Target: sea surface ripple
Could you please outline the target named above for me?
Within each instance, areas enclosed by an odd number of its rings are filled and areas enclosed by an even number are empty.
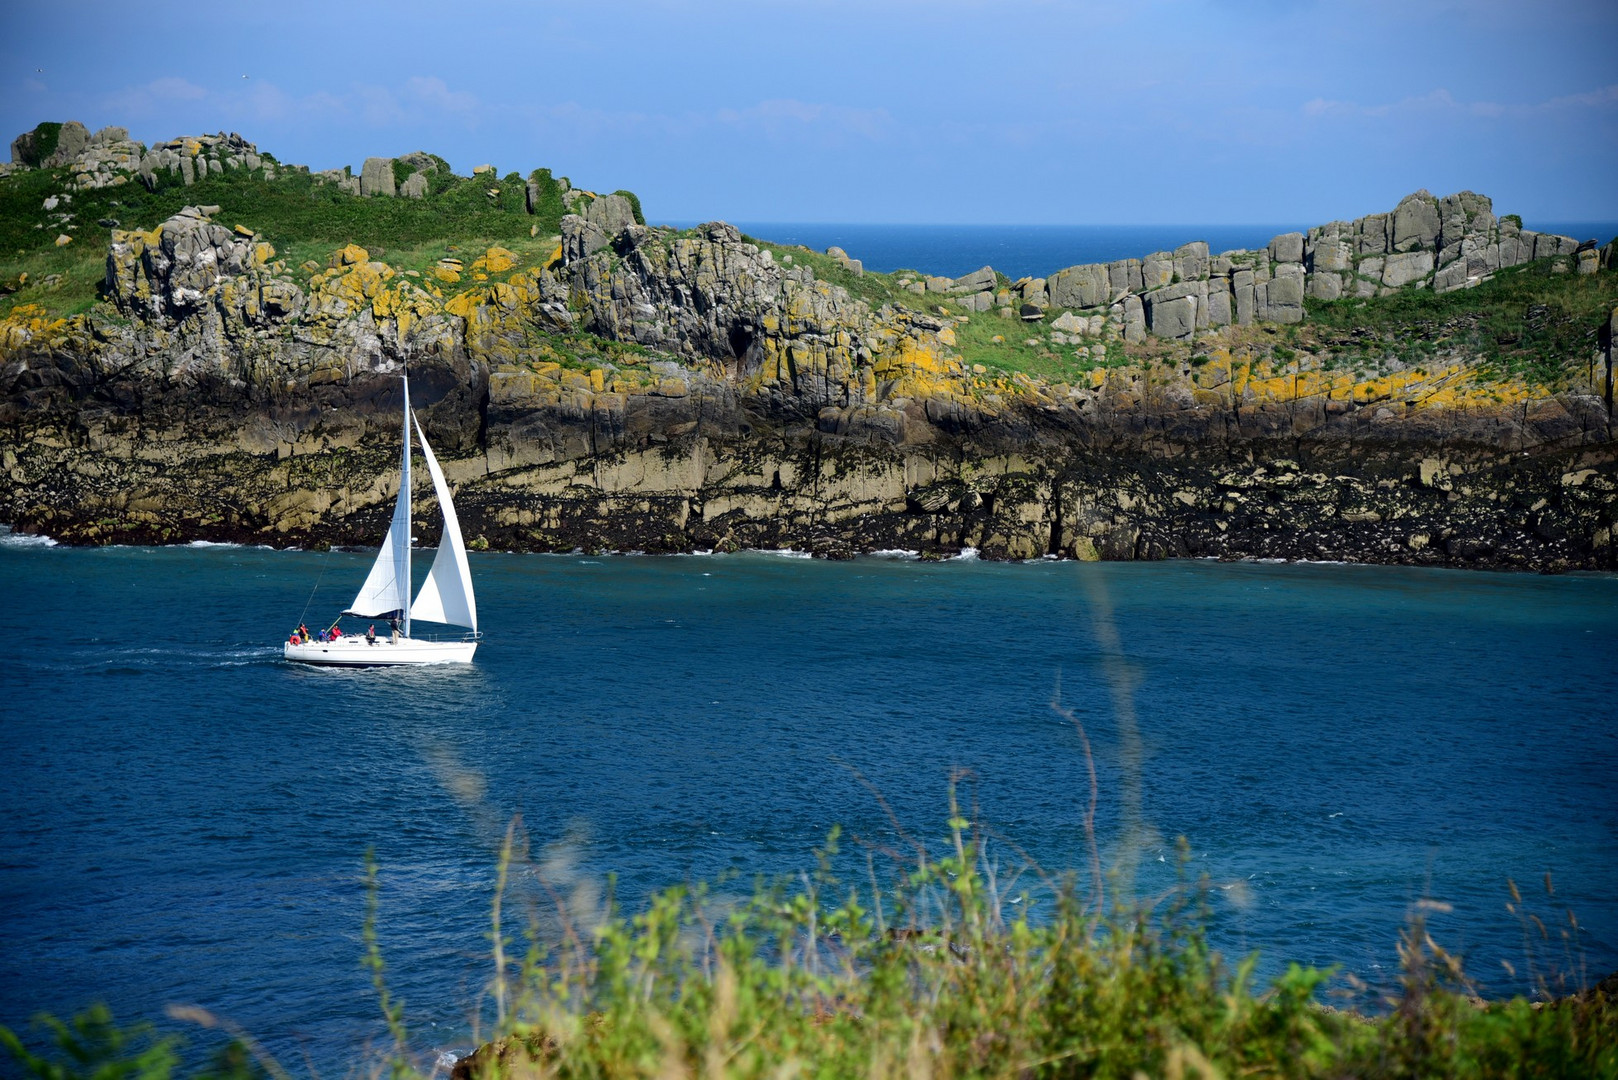
[[[0,796],[0,1024],[107,1000],[121,1019],[158,1018],[169,1003],[203,1005],[254,1033],[287,1062],[313,1061],[328,1075],[386,1036],[361,958],[365,851],[374,850],[381,882],[379,930],[391,985],[424,1047],[465,1048],[491,971],[487,932],[496,853],[508,821],[520,814],[542,861],[571,862],[572,888],[616,878],[616,899],[631,911],[656,887],[735,875],[727,890],[808,868],[832,825],[841,824],[863,873],[864,845],[894,846],[895,822],[917,838],[943,838],[951,774],[969,769],[961,788],[1010,864],[1017,846],[1049,870],[1083,866],[1087,769],[1076,728],[1050,707],[1055,694],[1086,727],[1099,765],[1101,856],[1112,866],[1138,865],[1132,888],[1145,897],[1172,884],[1177,837],[1215,884],[1212,935],[1227,954],[1260,950],[1269,975],[1288,960],[1331,966],[1387,986],[1398,932],[1421,899],[1441,901],[1430,929],[1493,994],[1524,989],[1524,927],[1505,910],[1511,878],[1545,916],[1571,908],[1581,927],[1568,949],[1540,950],[1537,961],[1595,979],[1618,967],[1618,696],[1618,578],[1608,575],[1535,576],[1329,565],[989,563],[869,558],[840,564],[756,554],[700,557],[471,556],[487,640],[470,668],[328,672],[283,663],[279,643],[293,624],[330,617],[364,577],[369,555],[214,547],[69,549],[7,536],[0,543],[9,657],[0,675],[5,777]]]

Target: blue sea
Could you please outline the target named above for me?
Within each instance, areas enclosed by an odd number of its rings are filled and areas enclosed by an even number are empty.
[[[1197,240],[1206,241],[1213,252],[1263,248],[1277,234],[1306,230],[1320,222],[1236,225],[913,225],[734,222],[745,234],[775,243],[806,246],[819,252],[836,245],[861,262],[866,270],[884,273],[907,269],[931,275],[958,277],[988,264],[1011,278],[1046,276],[1068,266],[1140,257]],[[1604,243],[1618,235],[1618,221],[1565,222],[1525,221],[1529,229]],[[690,221],[673,223],[685,228],[698,223]]]
[[[896,822],[919,838],[943,838],[952,773],[1009,865],[1019,848],[1050,871],[1085,866],[1086,763],[1076,728],[1051,707],[1056,696],[1088,730],[1099,772],[1101,856],[1146,897],[1172,884],[1178,837],[1213,885],[1212,937],[1228,955],[1260,951],[1266,976],[1290,961],[1333,966],[1383,988],[1394,975],[1399,928],[1427,901],[1430,929],[1494,995],[1523,991],[1529,971],[1595,980],[1618,967],[1618,676],[1618,576],[1539,576],[1335,565],[1181,562],[1124,564],[941,562],[875,557],[837,563],[761,553],[657,558],[472,554],[485,642],[471,667],[333,672],[283,663],[279,643],[301,619],[315,626],[353,596],[371,556],[208,546],[81,550],[1,537],[7,661],[0,673],[4,776],[0,802],[0,1022],[15,1027],[41,1009],[64,1015],[102,999],[124,1020],[159,1019],[168,1004],[201,1005],[255,1035],[295,1072],[341,1075],[385,1035],[361,957],[366,851],[380,867],[379,933],[390,983],[424,1054],[467,1049],[490,966],[487,932],[498,846],[508,822],[520,814],[540,863],[568,893],[603,889],[609,874],[627,911],[660,886],[740,875],[721,892],[807,868],[834,823],[864,870],[862,844],[892,845]],[[1554,933],[1539,946],[1506,907],[1512,880]],[[1571,909],[1579,928],[1566,943],[1554,935]]]

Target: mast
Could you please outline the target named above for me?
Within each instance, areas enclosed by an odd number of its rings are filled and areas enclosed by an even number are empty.
[[[412,522],[410,417],[407,378],[402,385],[404,400],[404,417],[399,487],[389,526],[370,572],[354,601],[344,613],[366,617],[384,617],[401,620],[405,636],[409,635],[412,582],[411,577],[411,528]]]
[[[413,417],[416,435],[431,478],[443,521],[442,537],[428,573],[412,606],[412,614],[419,612],[425,620],[468,627],[475,633],[477,629],[476,604],[465,547],[449,486],[418,417]]]
[[[405,531],[402,547],[402,562],[403,632],[405,638],[409,638],[411,626],[411,606],[410,599],[412,588],[411,555],[413,520],[411,509],[411,448],[410,421],[411,417],[408,387],[408,372],[406,368],[403,375],[403,409],[402,436],[403,442],[399,502],[403,508],[402,521]]]

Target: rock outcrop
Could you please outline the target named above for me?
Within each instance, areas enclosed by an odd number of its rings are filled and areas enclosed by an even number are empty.
[[[1489,198],[1466,191],[1439,199],[1424,190],[1405,197],[1393,211],[1278,236],[1262,251],[1235,250],[1212,255],[1205,243],[1195,242],[1135,259],[1068,267],[1044,279],[1022,279],[1010,287],[1022,304],[1104,316],[1112,336],[1139,342],[1146,334],[1174,340],[1190,340],[1201,330],[1256,322],[1295,323],[1303,320],[1305,296],[1319,300],[1377,296],[1412,287],[1444,292],[1477,285],[1498,270],[1541,259],[1573,256],[1581,247],[1575,239],[1524,230],[1516,217],[1495,218]],[[979,273],[939,285],[976,312],[1012,301]]]
[[[281,165],[237,133],[185,136],[148,146],[130,138],[126,128],[107,126],[91,135],[81,123],[70,121],[63,124],[43,124],[13,140],[11,148],[12,167],[66,169],[70,175],[67,186],[71,191],[113,187],[137,181],[152,189],[168,181],[190,185],[213,174],[242,170],[272,181],[280,171],[307,172],[307,167]],[[47,155],[38,153],[47,144],[52,148]]]
[[[645,226],[628,195],[594,195],[538,169],[520,189],[517,213],[563,212],[553,254],[530,260],[503,246],[403,272],[355,244],[294,268],[249,227],[216,221],[217,208],[191,207],[150,229],[113,229],[103,290],[111,312],[55,318],[24,304],[0,322],[0,519],[80,542],[209,538],[281,543],[374,542],[385,522],[400,366],[411,364],[413,397],[450,473],[466,533],[493,547],[668,550],[794,546],[833,556],[896,546],[943,554],[970,547],[1000,558],[1296,557],[1529,568],[1613,567],[1618,483],[1611,424],[1613,316],[1584,372],[1558,385],[1476,376],[1466,347],[1438,348],[1422,365],[1384,364],[1373,374],[1333,365],[1334,342],[1305,337],[1278,349],[1269,331],[1304,317],[1308,300],[1432,287],[1458,264],[1487,274],[1535,257],[1601,272],[1602,252],[1524,231],[1476,196],[1411,196],[1391,213],[1276,237],[1264,251],[1212,254],[1205,243],[1011,283],[988,266],[957,278],[898,278],[895,292],[854,292],[818,277],[807,256],[753,242],[722,222],[682,231]],[[1065,382],[965,362],[956,338],[975,320],[1020,317],[1032,332],[1093,362]],[[368,159],[359,176],[333,176],[357,197],[425,196],[443,162],[424,154]],[[144,165],[243,159],[251,145],[227,135],[142,151]],[[831,254],[840,281],[870,284],[856,260]],[[116,131],[79,151],[123,145]]]

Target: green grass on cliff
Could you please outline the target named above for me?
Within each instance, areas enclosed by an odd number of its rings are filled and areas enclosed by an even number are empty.
[[[560,184],[544,168],[532,174],[540,188],[536,214],[526,213],[526,179],[516,173],[457,178],[445,168],[431,175],[426,199],[358,197],[305,173],[284,172],[272,182],[239,169],[211,175],[189,187],[170,176],[151,192],[138,183],[75,193],[51,211],[43,208],[47,198],[65,194],[66,170],[28,170],[0,179],[0,316],[22,303],[36,303],[55,316],[72,315],[97,307],[111,229],[153,227],[186,205],[219,205],[219,223],[249,227],[273,244],[295,278],[308,260],[324,267],[335,250],[350,243],[448,294],[476,284],[470,272],[456,285],[432,281],[432,268],[443,258],[458,258],[468,267],[490,245],[507,247],[525,268],[547,262],[565,208]],[[1500,272],[1476,288],[1444,294],[1409,289],[1384,297],[1307,303],[1308,319],[1304,325],[1278,328],[1277,343],[1310,347],[1326,367],[1372,373],[1458,355],[1473,358],[1483,379],[1515,377],[1557,388],[1587,376],[1601,327],[1618,301],[1618,273],[1555,273],[1543,262]],[[1080,355],[1078,346],[1051,341],[1052,310],[1038,323],[982,311],[955,328],[962,361],[992,372],[1018,372],[1055,382],[1075,381],[1098,367],[1149,367],[1168,358],[1190,356],[1191,346],[1152,340],[1135,346],[1108,340],[1105,356]],[[753,240],[783,263],[787,258],[877,309],[890,304],[926,314],[960,314],[951,297],[913,293],[900,284],[915,274],[855,274],[830,256],[804,248]]]
[[[239,169],[211,175],[189,186],[167,179],[152,193],[137,182],[82,192],[66,191],[66,170],[30,170],[0,179],[0,315],[21,301],[37,303],[57,315],[77,313],[96,302],[112,228],[152,228],[187,205],[218,205],[217,222],[244,225],[262,235],[292,267],[311,257],[323,264],[333,250],[354,242],[402,269],[423,269],[445,255],[454,255],[469,263],[491,245],[502,245],[524,256],[525,266],[548,255],[547,241],[557,233],[564,206],[548,170],[538,170],[542,188],[537,214],[526,213],[526,180],[514,172],[501,179],[435,174],[427,198],[362,198],[307,174],[286,172],[270,182]],[[50,211],[43,209],[46,198],[66,192],[71,198]],[[73,238],[68,246],[55,245],[62,233]],[[63,275],[53,286],[43,282],[50,274]],[[461,287],[473,284],[469,274]]]
[[[564,209],[553,185],[534,216],[525,212],[525,179],[513,172],[502,179],[437,175],[427,198],[419,199],[354,196],[311,174],[285,172],[269,181],[241,170],[230,170],[187,185],[168,179],[153,193],[133,182],[115,187],[77,192],[54,213],[71,212],[74,219],[66,231],[86,238],[105,237],[109,229],[95,223],[104,218],[119,220],[123,228],[151,228],[187,205],[219,205],[219,219],[250,225],[276,243],[307,242],[388,246],[486,238],[502,241],[526,238],[535,223],[543,234],[555,234]],[[65,192],[66,170],[30,170],[0,180],[0,256],[8,259],[52,246],[59,230],[42,204],[46,196]]]
[[[1378,298],[1307,302],[1307,327],[1336,353],[1343,366],[1371,368],[1390,357],[1408,365],[1418,365],[1442,353],[1462,352],[1480,360],[1478,374],[1482,378],[1519,376],[1532,383],[1556,386],[1585,372],[1600,346],[1600,332],[1618,303],[1618,273],[1609,270],[1587,275],[1554,271],[1549,261],[1505,269],[1474,288],[1439,294],[1427,289],[1411,289]]]
[[[503,847],[491,910],[492,975],[473,1011],[492,1021],[494,1041],[456,1068],[457,1080],[538,1078],[1025,1077],[1321,1077],[1618,1077],[1618,977],[1575,994],[1541,981],[1541,1001],[1478,1002],[1457,958],[1438,945],[1418,914],[1400,938],[1401,973],[1369,1015],[1322,1005],[1333,972],[1293,965],[1266,987],[1255,983],[1256,957],[1228,961],[1208,944],[1209,882],[1188,880],[1157,898],[1108,902],[1128,881],[1102,877],[1098,857],[1081,877],[1049,878],[1035,867],[1007,867],[952,802],[948,830],[937,844],[900,834],[912,857],[874,846],[846,880],[834,830],[814,869],[782,884],[758,884],[745,900],[685,886],[660,893],[633,917],[600,904],[556,849],[531,862],[514,824]],[[23,1074],[39,1080],[115,1077],[167,1080],[178,1070],[179,1040],[113,1028],[104,1011],[50,1028],[58,1053],[41,1053],[4,1028],[0,1038]],[[370,902],[362,937],[392,1048],[381,1061],[312,1063],[324,1075],[355,1074],[415,1080],[439,1068],[406,1029],[404,1005],[389,993],[376,929],[386,890],[372,866]],[[192,1076],[247,1076],[285,1072],[241,1034]],[[1531,964],[1560,949],[1562,940],[1514,895]],[[525,943],[503,918],[525,903],[529,914]],[[212,1028],[225,1024],[190,1008],[170,1016]]]
[[[1043,320],[1028,323],[1016,316],[1005,318],[994,312],[965,313],[955,297],[943,294],[916,294],[899,283],[907,278],[922,279],[926,276],[913,271],[856,274],[832,257],[801,246],[781,245],[747,236],[748,240],[770,251],[779,264],[789,255],[792,265],[809,267],[818,279],[840,287],[877,309],[887,304],[934,317],[967,316],[967,322],[954,324],[958,352],[965,364],[982,366],[986,372],[1022,373],[1054,382],[1072,381],[1097,368],[1119,367],[1129,362],[1122,344],[1107,342],[1107,356],[1079,356],[1075,346],[1052,343],[1049,323],[1060,311],[1053,308]]]
[[[744,236],[745,240],[771,252],[778,264],[788,264],[811,269],[817,279],[845,289],[850,295],[865,301],[875,310],[891,302],[918,301],[922,299],[900,289],[896,283],[897,275],[869,273],[857,275],[831,256],[800,245],[782,245],[750,236]]]

